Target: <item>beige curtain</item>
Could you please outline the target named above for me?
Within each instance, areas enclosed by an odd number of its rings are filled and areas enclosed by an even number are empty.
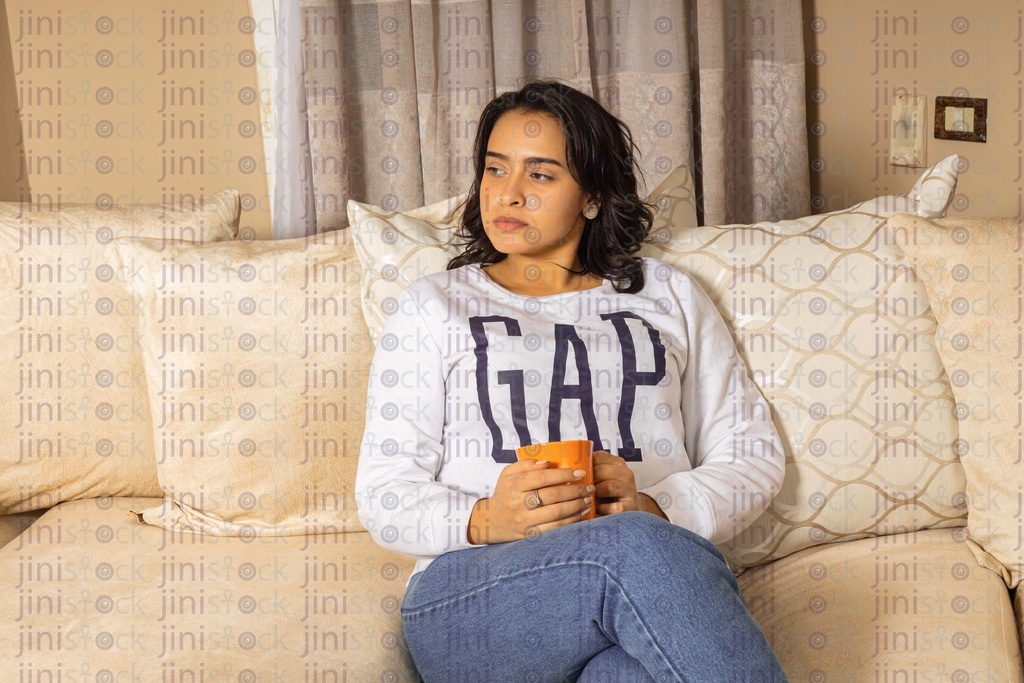
[[[810,211],[804,92],[804,66],[800,0],[460,0],[301,0],[306,112],[317,232],[346,227],[345,206],[349,197],[393,209],[409,209],[465,192],[472,181],[472,147],[479,113],[494,96],[536,78],[557,78],[587,92],[629,125],[639,149],[647,190],[655,187],[677,164],[688,163],[694,171],[703,223],[718,224],[798,217]]]

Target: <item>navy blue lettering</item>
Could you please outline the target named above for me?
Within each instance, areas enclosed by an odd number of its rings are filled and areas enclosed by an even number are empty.
[[[623,445],[618,455],[627,461],[642,461],[642,449],[635,446],[631,430],[631,420],[634,407],[637,386],[655,386],[666,376],[666,350],[655,327],[640,316],[630,311],[601,314],[602,319],[611,321],[619,338],[622,355],[622,391],[617,419]],[[638,372],[635,346],[626,318],[639,319],[647,329],[652,344],[655,366],[654,371]]]
[[[525,401],[524,376],[523,370],[504,370],[497,373],[498,384],[508,385],[510,394],[512,411],[513,423],[521,446],[532,443],[527,423]],[[498,460],[498,462],[516,462],[514,449],[500,452],[499,457],[510,457],[510,460]]]
[[[593,442],[595,450],[605,450],[602,446],[593,401],[593,394],[590,368],[586,346],[573,325],[555,324],[555,348],[548,415],[548,441],[561,441],[560,429],[561,405],[564,400],[580,400],[580,413],[586,426],[587,438]],[[579,384],[569,385],[565,383],[567,364],[568,347],[572,343]]]
[[[487,380],[488,374],[487,348],[488,342],[484,326],[489,323],[504,323],[508,336],[522,336],[518,321],[512,318],[497,316],[473,316],[468,319],[475,345],[476,371],[475,376],[479,401],[483,418],[492,435],[492,458],[499,463],[513,463],[517,461],[514,449],[504,449],[501,430],[494,418]],[[522,445],[529,445],[531,441],[526,420],[523,370],[505,370],[497,373],[499,383],[509,385],[514,425]]]

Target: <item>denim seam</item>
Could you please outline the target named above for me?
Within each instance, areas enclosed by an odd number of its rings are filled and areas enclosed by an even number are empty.
[[[666,665],[680,680],[684,680],[679,673],[675,671],[653,637],[647,625],[640,617],[638,610],[633,606],[621,584],[610,574],[604,565],[591,561],[581,560],[579,561],[572,561],[538,567],[533,567],[499,577],[493,581],[477,587],[472,590],[419,607],[409,611],[402,611],[403,618],[407,615],[411,617],[423,612],[443,606],[451,602],[465,598],[496,585],[502,580],[550,568],[559,568],[573,566],[593,566],[603,571],[607,579],[618,588],[624,600],[633,611],[638,623],[642,626],[649,643],[662,658]]]

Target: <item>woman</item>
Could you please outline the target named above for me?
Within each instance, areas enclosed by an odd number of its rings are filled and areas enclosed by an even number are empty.
[[[624,124],[583,93],[557,82],[538,82],[495,98],[481,115],[476,142],[476,176],[464,209],[460,235],[468,244],[445,272],[424,277],[406,289],[383,330],[371,369],[366,426],[355,485],[360,518],[380,546],[418,558],[401,607],[406,640],[419,673],[429,681],[785,681],[779,662],[744,605],[737,583],[715,545],[735,536],[761,513],[782,484],[785,459],[763,398],[750,379],[722,317],[695,280],[659,261],[633,257],[650,229],[653,213],[638,197],[632,137]],[[514,448],[531,443],[589,438],[594,444],[595,486],[582,486],[576,472],[516,460]],[[594,495],[598,518],[583,520]]]

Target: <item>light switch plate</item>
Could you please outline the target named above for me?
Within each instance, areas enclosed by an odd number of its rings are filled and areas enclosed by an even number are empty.
[[[935,108],[934,129],[936,139],[942,139],[985,143],[987,139],[987,98],[960,98],[937,96],[935,100]]]
[[[890,148],[890,163],[897,166],[918,167],[926,166],[926,135],[928,127],[925,120],[926,97],[922,95],[898,95],[892,101],[892,134]]]

